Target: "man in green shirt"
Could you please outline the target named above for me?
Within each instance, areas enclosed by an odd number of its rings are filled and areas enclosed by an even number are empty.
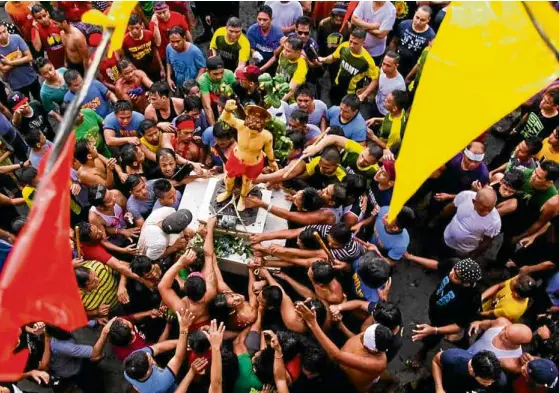
[[[235,77],[233,72],[224,68],[223,60],[219,57],[210,57],[206,63],[207,71],[200,76],[197,81],[199,86],[202,102],[208,123],[212,126],[215,124],[215,120],[219,115],[217,108],[217,104],[221,94],[220,89],[221,84],[224,83],[232,87],[232,86],[235,81]]]
[[[535,234],[549,222],[559,211],[559,199],[558,192],[554,184],[559,177],[559,164],[553,161],[546,161],[534,169],[526,169],[523,171],[524,177],[524,184],[521,191],[523,197],[527,202],[526,204],[528,209],[526,217],[538,216],[537,220],[524,232],[519,235],[512,238],[513,244],[524,238]]]
[[[103,139],[101,132],[103,124],[103,118],[98,115],[94,110],[86,108],[82,108],[78,114],[75,124],[75,130],[76,140],[85,139],[91,140],[93,141],[98,152],[109,159],[111,154]]]
[[[336,146],[339,150],[343,150],[342,161],[342,166],[347,169],[351,169],[352,171],[365,177],[369,184],[378,169],[378,162],[383,154],[383,150],[379,145],[372,143],[365,147],[358,143],[342,136],[334,135],[328,135],[316,145],[307,147],[304,152],[303,157],[305,158],[314,156],[328,146]]]
[[[253,389],[257,391],[262,390],[263,386],[262,382],[259,380],[254,371],[251,357],[245,343],[246,338],[249,332],[248,329],[246,329],[236,337],[233,343],[233,351],[238,359],[238,376],[236,380],[233,392],[236,393],[250,393]]]

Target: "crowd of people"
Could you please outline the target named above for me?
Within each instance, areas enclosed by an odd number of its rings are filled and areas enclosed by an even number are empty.
[[[559,209],[559,83],[553,83],[481,135],[430,176],[392,222],[387,217],[397,174],[395,165],[424,65],[450,2],[413,2],[393,1],[328,2],[262,1],[246,27],[240,20],[238,2],[141,1],[130,18],[121,50],[102,60],[95,80],[84,88],[84,78],[103,31],[80,20],[91,7],[107,13],[112,2],[97,1],[7,2],[4,9],[14,23],[0,23],[0,192],[0,269],[26,222],[63,114],[82,88],[88,89],[73,127],[76,142],[71,177],[71,223],[68,236],[73,248],[72,265],[89,326],[70,333],[38,320],[23,327],[14,351],[30,351],[22,380],[0,382],[0,392],[117,392],[162,393],[205,392],[430,392],[443,393],[490,392],[539,393],[558,391],[559,331],[558,215]],[[246,209],[262,209],[286,222],[288,230],[241,235],[254,255],[246,260],[246,277],[222,271],[214,244],[220,235],[218,217],[213,216],[192,231],[193,213],[181,207],[181,199],[202,198],[188,190],[191,181],[222,176],[237,142],[237,132],[225,118],[232,99],[239,109],[253,104],[264,108],[283,126],[290,148],[285,156],[273,156],[252,182],[284,195],[293,204],[289,210],[251,194],[246,199]],[[427,304],[399,305],[390,290],[406,287],[391,276],[414,264],[439,276]],[[404,363],[419,374],[409,384],[389,367],[406,341],[421,342],[420,350]],[[421,320],[413,323],[400,309],[427,309]],[[283,80],[278,101],[261,86]],[[485,154],[497,140],[502,147],[498,154]],[[417,165],[431,151],[417,151]],[[446,141],[431,141],[434,150]]]

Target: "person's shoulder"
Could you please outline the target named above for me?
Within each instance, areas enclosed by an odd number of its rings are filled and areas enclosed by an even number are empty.
[[[472,355],[467,351],[463,349],[457,348],[451,348],[442,352],[441,359],[441,361],[451,363],[456,362],[460,362],[462,361],[471,359]]]
[[[214,36],[218,37],[219,36],[225,36],[227,32],[227,30],[225,26],[223,26],[219,28],[214,32]]]
[[[331,106],[331,107],[327,109],[327,113],[329,117],[332,116],[336,116],[340,111],[340,107],[338,106]]]
[[[327,107],[326,103],[321,100],[317,99],[314,100],[315,108],[319,108],[324,110],[328,110],[328,105]]]
[[[247,35],[253,32],[257,32],[256,31],[259,26],[258,23],[253,23],[252,26],[251,24],[247,30]]]
[[[133,116],[133,120],[137,120],[142,121],[146,118],[145,117],[142,113],[135,111],[133,111],[132,116]]]
[[[384,206],[380,208],[378,215],[379,218],[381,218],[388,214],[389,208],[389,206]],[[380,222],[380,220],[377,220],[377,222]]]
[[[434,30],[430,25],[429,28],[426,32],[427,33],[426,35],[432,38],[433,36],[434,38],[436,34]]]

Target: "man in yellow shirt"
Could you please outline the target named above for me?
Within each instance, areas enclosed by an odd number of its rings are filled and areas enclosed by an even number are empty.
[[[543,143],[542,149],[535,156],[537,160],[541,162],[546,161],[552,161],[559,162],[559,127],[557,127],[551,134],[548,138],[544,139],[542,143]]]
[[[482,309],[481,316],[492,318],[504,317],[514,323],[520,320],[528,306],[530,298],[537,289],[537,283],[533,278],[527,275],[518,275],[504,282],[495,285],[486,290],[482,295]]]
[[[281,52],[279,55],[278,66],[276,74],[281,74],[286,78],[290,88],[289,92],[283,96],[282,100],[289,103],[293,98],[294,94],[298,87],[305,82],[308,69],[307,63],[301,54],[303,49],[303,41],[299,38],[294,36],[290,36],[283,41]]]
[[[236,17],[232,17],[228,19],[226,26],[216,30],[210,43],[210,56],[220,56],[223,60],[224,64],[224,68],[233,71],[244,68],[250,57],[250,44],[246,36],[241,32],[241,21]]]

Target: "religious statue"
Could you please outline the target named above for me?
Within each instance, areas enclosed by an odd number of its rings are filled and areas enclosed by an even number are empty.
[[[268,160],[268,164],[272,171],[277,171],[278,167],[274,157],[273,144],[273,135],[263,127],[271,116],[265,109],[256,105],[246,105],[245,109],[246,117],[244,121],[234,117],[233,112],[237,109],[236,100],[228,100],[220,118],[229,125],[237,130],[237,144],[229,156],[225,168],[226,177],[225,182],[225,191],[216,197],[218,203],[224,202],[232,195],[237,177],[242,177],[242,185],[236,210],[245,211],[245,199],[252,187],[252,181],[260,175],[264,167],[264,152]]]

